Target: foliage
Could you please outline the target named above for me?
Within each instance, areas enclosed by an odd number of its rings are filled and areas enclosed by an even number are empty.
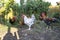
[[[49,17],[53,17],[55,15],[60,13],[60,6],[56,5],[58,6],[49,6],[48,15]]]
[[[4,12],[3,10],[4,15],[7,15],[9,12],[11,7],[13,11],[13,15],[15,15],[19,17],[20,17],[20,15],[22,12],[28,15],[31,15],[33,12],[36,16],[36,18],[39,16],[40,12],[44,11],[48,11],[50,3],[42,1],[43,0],[30,0],[25,3],[27,4],[24,4],[24,0],[20,0],[20,2],[21,6],[19,6],[16,2],[15,4],[14,0],[7,0],[9,1],[5,2],[4,7],[6,8]]]
[[[4,16],[2,18],[4,19],[2,20],[4,23],[4,25],[6,21],[7,23],[9,19],[9,17],[17,16],[18,19],[20,11],[20,7],[16,2],[15,4],[14,0],[7,0],[7,2],[4,1],[6,0],[2,0],[4,4],[1,8],[0,11],[1,16]]]
[[[20,16],[23,13],[30,16],[33,12],[38,20],[39,14],[40,14],[40,12],[42,12],[42,11],[48,11],[50,3],[47,2],[45,2],[41,0],[27,0],[26,4],[24,4],[24,0],[20,0],[20,3],[21,5],[19,6],[17,3],[14,2],[14,0],[7,0],[7,2],[5,2],[5,0],[0,0],[3,1],[2,3],[5,3],[3,4],[3,9],[2,10],[0,9],[1,10],[0,13],[2,13],[3,16],[3,19],[4,21],[8,21],[6,19],[8,15],[9,17],[12,17],[11,15],[13,15],[13,16],[17,16],[17,20],[20,20],[19,18],[20,18]],[[10,9],[12,9],[10,10]],[[8,19],[9,20],[9,18]],[[3,10],[3,11],[2,11]],[[12,10],[12,11],[11,11]]]
[[[56,19],[60,19],[60,13],[55,13],[53,17],[58,18]]]
[[[58,6],[59,4],[60,6],[60,2],[56,2]]]
[[[28,0],[26,4],[21,6],[22,8],[22,10],[20,10],[26,14],[31,15],[33,12],[36,16],[37,18],[38,16],[40,13],[40,12],[44,11],[48,11],[50,3],[42,1],[43,0],[29,0],[29,2]]]

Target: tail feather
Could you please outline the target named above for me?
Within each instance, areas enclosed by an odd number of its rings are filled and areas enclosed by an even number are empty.
[[[34,21],[36,19],[33,13],[31,17]]]

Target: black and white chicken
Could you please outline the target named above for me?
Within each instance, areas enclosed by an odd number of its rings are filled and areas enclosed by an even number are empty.
[[[31,26],[34,24],[35,18],[34,14],[32,14],[32,16],[28,18],[26,15],[23,15],[24,20],[24,24],[27,24],[25,25],[29,26],[28,30],[31,30]]]

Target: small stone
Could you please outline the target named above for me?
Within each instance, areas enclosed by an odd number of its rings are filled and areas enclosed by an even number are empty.
[[[24,35],[27,36],[27,34]]]

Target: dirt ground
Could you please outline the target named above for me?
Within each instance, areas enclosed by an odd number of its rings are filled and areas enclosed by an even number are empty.
[[[13,27],[8,27],[4,25],[0,24],[0,39],[3,40],[60,40],[60,28],[58,27],[57,27],[53,29],[48,29],[47,30],[46,25],[42,25],[45,23],[39,23],[41,24],[36,24],[32,26],[31,30],[27,30],[28,28],[29,27],[25,25],[21,27],[21,26],[17,28]]]

